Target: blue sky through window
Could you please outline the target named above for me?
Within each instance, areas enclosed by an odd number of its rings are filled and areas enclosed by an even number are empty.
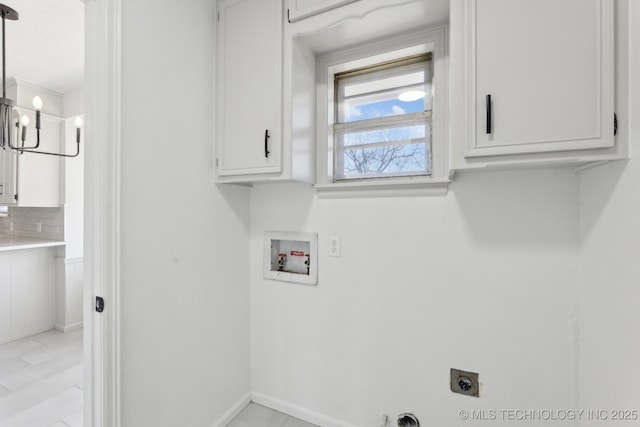
[[[345,122],[349,122],[376,118],[403,114],[420,112],[424,112],[424,99],[408,102],[404,102],[397,99],[388,100],[366,104],[354,105],[355,103],[346,102],[345,117]]]

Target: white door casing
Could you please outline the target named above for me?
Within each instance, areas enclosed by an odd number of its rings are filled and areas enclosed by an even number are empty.
[[[121,48],[121,0],[85,0],[85,71],[86,99],[85,156],[85,261],[84,292],[85,396],[84,425],[95,427],[120,427],[119,352],[120,209],[120,157],[121,135],[120,129],[121,107],[120,70]],[[98,313],[94,309],[96,296],[104,297],[105,304],[104,313]]]

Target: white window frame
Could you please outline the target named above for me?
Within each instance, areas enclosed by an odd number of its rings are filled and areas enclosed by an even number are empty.
[[[431,175],[431,128],[432,106],[427,110],[414,113],[408,113],[362,120],[340,121],[340,117],[344,114],[343,107],[344,100],[340,86],[346,82],[363,82],[371,80],[372,76],[384,78],[401,72],[422,70],[427,72],[426,67],[432,68],[433,62],[430,53],[381,64],[376,64],[372,66],[335,75],[334,87],[335,91],[334,101],[334,136],[333,181],[381,178],[394,178],[410,176],[426,176]],[[336,135],[358,130],[365,131],[372,129],[391,129],[395,127],[403,127],[411,125],[425,125],[428,129],[425,143],[428,147],[426,154],[425,171],[400,173],[381,173],[377,175],[370,174],[347,177],[344,168],[344,152],[353,149],[353,146],[345,146]],[[407,140],[405,141],[382,141],[363,145],[359,148],[371,147],[384,147],[411,144],[416,140]],[[431,86],[431,77],[427,83]],[[401,89],[397,86],[394,90]]]
[[[449,181],[448,148],[448,74],[446,44],[446,27],[441,27],[430,30],[418,32],[380,42],[363,45],[333,53],[318,58],[317,133],[317,178],[315,187],[320,197],[406,196],[419,195],[446,195]],[[335,114],[334,78],[336,74],[408,57],[429,53],[432,53],[433,69],[433,104],[431,144],[431,175],[371,178],[359,180],[347,180],[333,181],[334,148],[333,133]]]

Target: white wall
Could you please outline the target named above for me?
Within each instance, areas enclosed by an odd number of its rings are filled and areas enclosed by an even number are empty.
[[[588,409],[615,409],[640,411],[640,390],[633,385],[640,383],[640,370],[636,369],[640,356],[640,288],[638,280],[640,276],[640,191],[640,66],[640,3],[629,0],[629,19],[632,42],[629,51],[630,65],[628,69],[630,83],[629,92],[619,93],[617,109],[624,125],[629,124],[631,160],[604,166],[583,173],[581,187],[582,284],[580,305],[581,405]],[[621,138],[626,132],[623,126]],[[594,425],[606,425],[601,422]]]
[[[213,60],[215,23],[214,2],[199,0],[181,3],[179,11],[168,1],[130,0],[123,3],[122,304],[122,382],[123,426],[211,425],[252,389],[255,398],[324,425],[376,426],[380,413],[416,412],[423,425],[474,425],[459,419],[459,409],[612,407],[631,408],[638,403],[638,393],[624,386],[638,381],[631,362],[638,360],[637,266],[640,168],[631,161],[588,171],[581,177],[566,171],[547,170],[459,175],[447,197],[385,199],[319,200],[307,185],[254,186],[249,199],[247,189],[211,185]],[[315,287],[262,280],[263,231],[317,231],[319,235],[319,284]],[[451,367],[478,371],[482,382],[482,397],[475,400],[450,393],[448,374]],[[342,257],[327,257],[329,235],[341,236]],[[640,85],[636,52],[634,94]],[[632,133],[637,142],[640,132],[636,119]],[[631,112],[639,116],[638,100]],[[546,421],[539,425],[568,425]],[[491,425],[513,425],[508,420]]]
[[[64,117],[68,118],[73,117],[84,114],[85,110],[84,97],[84,89],[80,89],[73,92],[65,93],[64,96]]]
[[[128,0],[122,2],[122,141],[121,172],[122,210],[121,350],[122,422],[123,427],[154,426],[211,426],[249,391],[249,322],[248,229],[249,219],[248,190],[230,187],[218,188],[212,183],[213,109],[215,1],[197,0],[177,3],[164,0]]]
[[[382,412],[394,417],[405,411],[415,412],[423,425],[474,425],[460,420],[458,413],[463,408],[509,409],[575,408],[576,305],[578,249],[578,176],[565,170],[459,174],[446,198],[318,199],[312,189],[302,185],[255,186],[251,193],[251,361],[252,387],[257,400],[323,425],[377,426]],[[319,235],[319,278],[317,287],[262,280],[261,268],[263,231],[317,231]],[[481,400],[452,394],[449,388],[449,368],[465,369],[481,373]],[[328,241],[331,234],[341,237],[342,257],[328,258]],[[491,425],[511,425],[509,421],[496,421]]]

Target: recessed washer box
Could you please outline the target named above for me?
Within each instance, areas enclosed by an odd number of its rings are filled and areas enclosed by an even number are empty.
[[[317,285],[317,233],[301,232],[265,232],[264,243],[263,275],[265,279],[313,285]]]

